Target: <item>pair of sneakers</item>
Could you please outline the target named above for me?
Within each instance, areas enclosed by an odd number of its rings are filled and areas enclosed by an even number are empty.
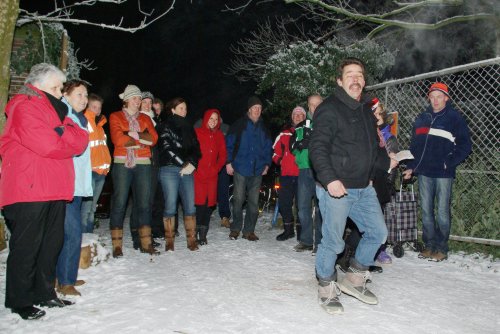
[[[334,280],[327,282],[319,280],[318,295],[318,301],[322,308],[329,314],[338,314],[344,311],[343,307],[339,300],[339,297],[342,292],[370,305],[374,305],[378,304],[378,298],[367,288],[366,284],[371,280],[371,276],[369,270],[359,270],[351,266],[348,269],[343,279],[338,283]]]

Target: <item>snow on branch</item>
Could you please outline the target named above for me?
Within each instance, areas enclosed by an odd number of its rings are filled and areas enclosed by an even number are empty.
[[[370,38],[388,27],[396,27],[404,29],[417,30],[434,30],[453,23],[489,19],[495,19],[494,14],[481,12],[468,15],[458,15],[437,20],[432,23],[417,22],[413,20],[391,19],[397,15],[406,14],[414,18],[412,14],[418,10],[435,6],[460,6],[464,5],[464,0],[428,0],[412,2],[395,2],[398,8],[379,14],[366,14],[360,13],[349,6],[349,1],[304,0],[283,0],[288,4],[296,4],[309,11],[314,13],[317,8],[320,8],[331,15],[337,15],[358,22],[365,22],[377,25],[367,36]]]
[[[135,26],[123,26],[124,17],[122,16],[117,24],[112,24],[83,19],[76,17],[73,9],[86,6],[91,7],[99,3],[106,3],[120,6],[129,0],[83,0],[67,5],[63,2],[58,5],[58,1],[54,1],[54,8],[47,13],[31,12],[20,8],[19,16],[16,24],[18,27],[31,22],[52,23],[65,23],[86,25],[99,27],[106,29],[116,30],[133,33],[147,27],[167,14],[174,9],[175,0],[170,0],[170,6],[154,16],[154,9],[149,12],[145,12],[141,7],[140,0],[137,0],[138,7],[137,11],[143,16],[142,20]]]

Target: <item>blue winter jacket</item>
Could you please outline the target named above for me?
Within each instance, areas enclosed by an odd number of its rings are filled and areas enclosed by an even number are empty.
[[[433,112],[432,107],[428,107],[426,111],[417,116],[413,126],[410,150],[415,158],[408,163],[407,168],[413,169],[414,173],[435,178],[455,178],[456,168],[471,152],[472,146],[468,127],[462,115],[452,107],[449,101],[444,109],[437,113]]]
[[[233,124],[229,130],[226,139],[227,154],[228,158],[228,163],[231,163],[235,171],[243,176],[256,176],[261,175],[264,170],[265,166],[270,166],[272,161],[272,139],[269,132],[260,118],[255,124],[245,115]]]
[[[92,182],[92,170],[90,156],[90,145],[88,145],[84,152],[80,155],[73,157],[73,160],[75,172],[75,189],[74,196],[89,197],[93,195]],[[78,117],[76,113],[65,98],[62,98],[62,100],[68,107],[68,117],[70,118],[83,129],[87,131],[87,123],[83,124],[81,123],[86,121],[85,117]]]

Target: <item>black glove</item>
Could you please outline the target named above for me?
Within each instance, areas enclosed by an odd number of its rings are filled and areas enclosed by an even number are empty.
[[[59,127],[55,127],[54,129],[60,137],[61,136],[62,136],[64,132],[64,126],[57,126]]]

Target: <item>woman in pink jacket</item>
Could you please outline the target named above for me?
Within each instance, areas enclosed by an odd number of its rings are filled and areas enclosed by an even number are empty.
[[[196,217],[198,236],[198,244],[203,245],[207,244],[207,234],[209,227],[210,217],[214,207],[217,203],[217,189],[218,173],[225,164],[227,157],[224,135],[220,130],[221,119],[219,110],[215,109],[208,109],[204,115],[201,127],[195,129],[201,152],[201,158],[198,163],[198,167],[194,173]]]
[[[20,92],[12,98],[6,107],[7,122],[3,134],[0,139],[0,153],[2,160],[2,174],[0,180],[0,205],[4,211],[11,233],[7,263],[5,306],[27,320],[37,319],[45,315],[45,311],[41,310],[33,305],[48,307],[63,307],[71,302],[58,299],[55,290],[56,264],[63,241],[66,202],[73,199],[75,184],[75,174],[72,157],[81,154],[88,145],[88,133],[77,125],[67,116],[68,108],[60,99],[65,75],[57,67],[44,63],[33,66]]]

